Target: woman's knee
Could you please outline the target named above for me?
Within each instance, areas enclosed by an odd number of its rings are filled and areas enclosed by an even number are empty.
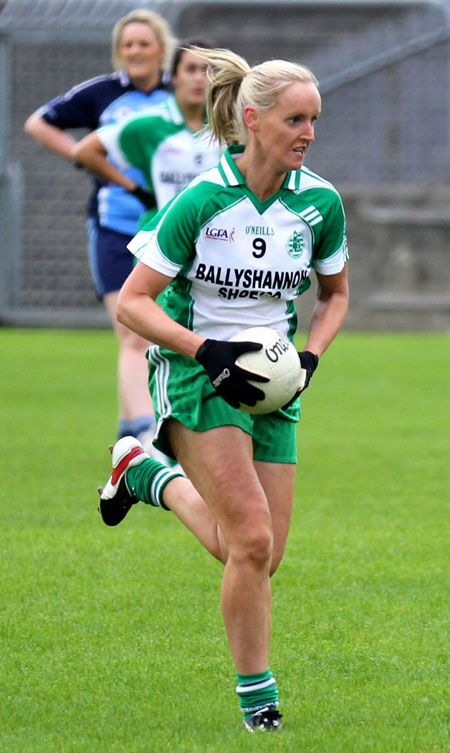
[[[229,547],[229,554],[233,559],[241,564],[247,564],[252,566],[257,569],[267,569],[271,564],[273,552],[273,536],[271,526],[268,524],[250,524],[247,529],[244,535],[239,537],[237,541]]]

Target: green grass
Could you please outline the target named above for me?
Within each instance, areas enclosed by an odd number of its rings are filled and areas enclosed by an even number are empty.
[[[1,454],[1,588],[0,753],[231,753],[266,750],[299,753],[429,753],[449,751],[449,482],[449,408],[450,337],[435,335],[342,335],[325,356],[304,399],[295,508],[286,557],[273,582],[273,635],[271,664],[279,683],[285,724],[280,735],[250,735],[242,728],[234,690],[234,675],[219,612],[220,568],[170,514],[139,505],[118,529],[104,528],[96,512],[96,486],[109,475],[108,443],[115,438],[115,341],[109,332],[0,331]]]

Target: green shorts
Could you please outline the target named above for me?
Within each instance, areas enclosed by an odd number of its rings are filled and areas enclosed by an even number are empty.
[[[154,443],[156,447],[170,457],[174,457],[164,429],[164,422],[170,418],[174,418],[193,431],[202,432],[221,426],[230,425],[237,426],[253,437],[253,455],[255,460],[282,463],[297,463],[297,423],[300,417],[300,400],[298,399],[286,409],[263,415],[250,415],[232,407],[221,398],[212,385],[203,367],[194,360],[158,346],[152,346],[147,353],[149,362],[149,386],[153,400],[155,415],[158,425]]]

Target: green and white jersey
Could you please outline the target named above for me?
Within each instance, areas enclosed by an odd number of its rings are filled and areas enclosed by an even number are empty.
[[[309,278],[312,268],[324,276],[342,271],[348,257],[343,205],[334,186],[306,168],[288,173],[281,189],[265,201],[258,199],[249,189],[234,160],[245,147],[228,147],[217,166],[198,177],[133,238],[128,247],[138,260],[163,274],[174,278],[166,290],[163,307],[172,318],[192,330],[214,339],[227,339],[243,328],[254,326],[272,326],[292,338],[297,326],[295,299],[310,285]]]
[[[114,164],[123,170],[133,166],[141,169],[145,177],[148,189],[154,193],[158,209],[162,207],[193,179],[205,170],[217,164],[221,151],[211,140],[209,132],[195,133],[186,124],[175,98],[172,94],[162,103],[142,113],[128,117],[115,124],[99,129],[97,133]]]

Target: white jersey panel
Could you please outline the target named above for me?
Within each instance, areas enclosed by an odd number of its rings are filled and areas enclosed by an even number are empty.
[[[221,152],[216,143],[211,141],[211,134],[208,131],[197,137],[186,128],[169,136],[159,145],[154,154],[151,164],[152,181],[158,207],[162,207],[177,194],[196,177],[206,170],[216,165],[220,158]]]
[[[261,215],[250,199],[241,196],[237,202],[214,216],[201,229],[196,245],[196,255],[192,266],[186,275],[191,284],[190,295],[193,300],[192,329],[211,338],[227,339],[245,327],[270,325],[287,334],[289,327],[288,304],[295,299],[302,281],[310,275],[313,237],[308,224],[278,200]],[[157,230],[140,232],[127,247],[140,260],[164,274],[174,277],[182,268],[165,257],[157,243]]]
[[[197,254],[193,265],[186,276],[192,282],[191,294],[194,298],[193,329],[212,338],[227,339],[245,327],[258,326],[271,326],[287,334],[289,327],[289,320],[286,315],[288,303],[295,300],[300,284],[311,272],[312,235],[307,224],[277,200],[261,215],[250,199],[246,197],[211,219],[202,229],[196,245]]]

